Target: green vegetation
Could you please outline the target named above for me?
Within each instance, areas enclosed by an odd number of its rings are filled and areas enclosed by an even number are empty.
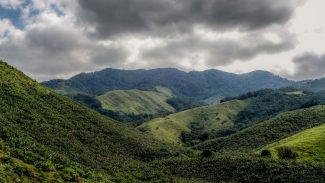
[[[66,95],[75,101],[97,111],[102,114],[119,121],[128,123],[133,126],[137,126],[141,124],[146,121],[159,117],[167,115],[172,112],[185,110],[199,105],[200,104],[195,104],[190,101],[183,100],[172,96],[172,94],[170,90],[166,88],[157,86],[155,91],[126,90],[120,90],[109,92],[98,97],[85,94],[80,94]]]
[[[325,119],[325,110],[324,106],[316,106],[309,108],[296,110],[279,114],[275,117],[247,128],[227,137],[223,137],[200,144],[195,148],[200,149],[220,150],[224,149],[253,149],[261,147],[276,141],[290,136],[296,133],[312,127],[314,127],[323,123]]]
[[[277,155],[280,159],[287,160],[297,160],[295,159],[299,156],[298,155],[292,147],[284,146],[280,147],[278,147],[276,148],[277,154]]]
[[[229,136],[260,122],[268,119],[282,112],[288,111],[300,108],[307,108],[318,104],[314,94],[308,93],[305,94],[295,89],[285,88],[287,89],[275,90],[269,89],[252,92],[235,97],[223,99],[221,104],[217,104],[196,108],[178,113],[170,115],[164,118],[158,118],[150,121],[144,124],[139,127],[142,131],[146,131],[161,140],[168,142],[179,144],[184,144],[192,146],[207,140],[212,139]],[[294,92],[298,94],[291,94]]]
[[[141,115],[139,114],[155,115],[164,113],[168,113],[175,112],[174,108],[165,101],[172,96],[163,93],[152,91],[130,90],[117,90],[115,91],[111,91],[97,97],[97,99],[101,102],[103,110],[104,109],[125,114]]]
[[[121,117],[118,112],[124,112],[131,115],[150,115],[162,113],[162,109],[185,110],[189,105],[189,101],[174,96],[199,96],[200,100],[212,93],[207,90],[190,89],[199,80],[192,79],[198,75],[202,78],[211,78],[225,74],[214,71],[206,71],[203,76],[195,72],[188,73],[192,78],[190,86],[182,80],[188,79],[184,72],[177,76],[183,78],[174,83],[178,88],[172,85],[170,90],[164,87],[151,88],[151,86],[162,86],[164,79],[143,81],[139,84],[136,78],[123,77],[123,72],[105,75],[113,85],[110,92],[106,92],[97,99],[88,92],[97,87],[102,89],[108,86],[85,86],[97,79],[96,74],[90,74],[95,80],[85,80],[89,75],[83,74],[73,79],[80,81],[76,90],[72,83],[63,84],[61,80],[53,84],[63,88],[63,92],[70,88],[66,94],[73,93],[70,97],[79,102],[79,104],[40,85],[12,67],[0,61],[0,182],[133,182],[181,182],[199,183],[218,182],[272,182],[276,183],[299,182],[325,182],[325,137],[325,107],[319,104],[325,101],[324,95],[298,91],[296,89],[266,90],[250,93],[234,98],[226,99],[220,104],[198,107],[155,119],[143,124],[136,130],[107,116]],[[257,76],[265,76],[266,72],[258,72],[242,75],[248,81]],[[141,90],[127,90],[131,81],[142,86]],[[174,71],[161,69],[154,72],[158,74],[174,73]],[[115,90],[122,80],[122,90]],[[178,144],[183,144],[194,147],[182,148]],[[142,69],[136,73],[144,77]],[[113,77],[123,78],[116,82]],[[217,85],[212,78],[211,85]],[[249,84],[256,86],[255,81]]]
[[[316,127],[308,129],[293,135],[286,138],[273,143],[264,148],[268,148],[273,151],[280,147],[291,147],[295,149],[295,150],[298,154],[298,160],[306,161],[323,162],[325,163],[325,125],[321,125]],[[322,120],[325,121],[325,119]]]
[[[309,102],[314,100],[314,96],[312,94],[306,95],[291,95],[292,92],[300,93],[300,91],[296,91],[294,90],[289,92],[285,91],[288,89],[278,90],[266,89],[258,91],[254,92],[251,92],[235,97],[223,99],[222,102],[235,99],[239,100],[243,100],[250,99],[250,104],[245,108],[241,111],[239,113],[236,117],[234,121],[240,128],[244,128],[253,124],[257,122],[265,120],[270,118],[281,112],[297,109],[301,108],[302,106],[306,107],[310,107],[318,104]]]
[[[211,158],[198,158],[176,159],[170,159],[158,162],[155,166],[165,169],[170,175],[191,179],[197,179],[206,182],[249,182],[272,183],[289,183],[312,182],[320,183],[325,181],[325,167],[321,164],[312,164],[300,163],[288,161],[274,160],[267,158],[262,158],[254,157],[254,155],[246,155],[223,153]]]
[[[190,132],[196,129],[203,128],[199,130],[206,132],[212,132],[230,128],[234,125],[232,120],[238,113],[241,110],[246,106],[248,102],[244,101],[235,100],[219,104],[211,105],[192,109],[170,115],[163,118],[154,119],[148,122],[143,124],[138,128],[154,136],[154,137],[163,141],[175,144],[182,144],[182,132]]]
[[[65,176],[63,171],[59,172],[54,170],[54,169],[47,171],[49,172],[44,172],[42,167],[38,168],[23,161],[19,159],[11,157],[11,156],[7,154],[2,151],[0,151],[0,181],[15,182],[39,182],[42,180],[48,182],[61,181],[61,182],[65,180]],[[51,168],[51,164],[47,164],[50,165],[47,167]]]
[[[0,150],[7,153],[11,156],[39,169],[47,175],[51,175],[53,170],[59,174],[63,173],[63,180],[68,181],[77,181],[94,178],[92,170],[97,176],[98,172],[103,172],[107,176],[124,178],[130,181],[145,180],[160,176],[160,174],[148,168],[147,162],[152,160],[170,155],[173,148],[152,140],[148,137],[133,129],[101,115],[96,112],[75,103],[69,99],[53,92],[33,81],[15,69],[2,62],[0,64],[0,135],[1,143]],[[41,179],[46,181],[46,177]],[[23,178],[23,174],[19,177]],[[148,169],[148,171],[142,171]]]

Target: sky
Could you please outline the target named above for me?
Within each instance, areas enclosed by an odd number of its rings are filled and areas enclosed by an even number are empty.
[[[266,70],[280,76],[295,80],[315,79],[325,77],[325,21],[324,0],[171,0],[20,0],[0,0],[0,58],[21,70],[35,80],[42,81],[57,78],[65,79],[82,72],[91,72],[107,68],[130,69],[175,68],[185,71],[215,69],[236,73],[244,73],[256,70]]]

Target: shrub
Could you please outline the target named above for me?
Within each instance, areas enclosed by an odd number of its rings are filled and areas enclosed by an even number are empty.
[[[278,156],[280,159],[295,160],[298,156],[298,154],[292,149],[294,148],[288,147],[280,147],[276,149],[278,154]]]
[[[271,152],[268,150],[263,150],[261,153],[261,157],[271,157]]]
[[[201,157],[206,158],[210,158],[213,154],[213,152],[209,150],[205,150],[201,153]]]

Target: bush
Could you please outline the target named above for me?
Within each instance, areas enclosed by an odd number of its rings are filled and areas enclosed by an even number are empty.
[[[205,150],[201,153],[201,157],[206,158],[208,158],[212,157],[213,153],[213,152],[209,150]]]
[[[278,154],[278,157],[281,159],[291,160],[295,160],[298,156],[298,154],[290,147],[280,147],[276,149]]]
[[[261,157],[271,157],[271,152],[268,150],[263,150],[261,153]]]

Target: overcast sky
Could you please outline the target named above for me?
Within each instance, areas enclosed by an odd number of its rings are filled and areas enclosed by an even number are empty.
[[[128,69],[170,67],[176,68],[186,71],[195,70],[218,69],[230,72],[243,73],[255,70],[266,70],[290,79],[299,80],[325,77],[325,21],[324,0],[151,0],[0,0],[0,58],[21,70],[31,77],[39,81],[47,80],[55,78],[67,78],[79,73],[99,70],[107,67]]]

